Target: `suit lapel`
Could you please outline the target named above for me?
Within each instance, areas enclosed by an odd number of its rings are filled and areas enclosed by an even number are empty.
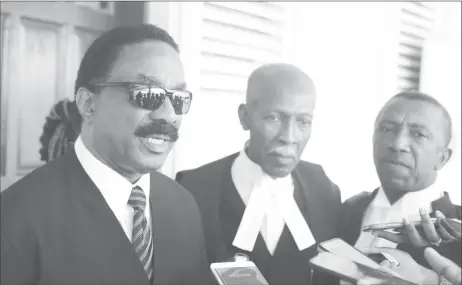
[[[119,280],[120,283],[129,282],[132,284],[149,284],[149,280],[130,242],[120,224],[99,190],[88,176],[78,160],[74,150],[68,156],[70,172],[67,176],[71,190],[72,195],[79,196],[72,198],[76,201],[80,201],[81,205],[84,210],[86,217],[82,217],[86,232],[91,233],[87,242],[89,246],[92,250],[88,252],[88,260],[94,260],[95,264],[100,262],[108,266],[101,270],[104,280]],[[108,273],[108,277],[103,275]]]
[[[343,239],[351,244],[355,244],[361,232],[362,221],[364,213],[369,205],[378,193],[379,187],[370,194],[366,196],[360,198],[357,202],[352,204],[348,206],[348,210],[342,213],[342,218],[344,222],[339,226],[343,226],[342,235]]]
[[[183,276],[176,271],[177,264],[173,257],[172,252],[179,250],[178,245],[172,242],[172,229],[175,225],[174,215],[169,213],[176,210],[171,208],[172,202],[168,200],[170,199],[169,190],[156,184],[156,176],[159,173],[151,173],[150,180],[151,185],[150,190],[150,202],[152,229],[154,246],[152,261],[154,272],[153,284],[181,284],[183,280]]]
[[[451,201],[447,192],[444,192],[444,196],[439,199],[436,200],[431,203],[433,212],[432,210],[431,216],[434,216],[437,210],[444,214],[446,218],[453,218],[460,219],[459,214],[456,207],[455,206]]]
[[[324,213],[328,213],[329,210],[324,208],[324,205],[320,196],[319,190],[324,188],[326,186],[320,185],[320,179],[311,171],[305,171],[302,176],[300,172],[300,167],[298,166],[293,173],[295,188],[295,193],[299,194],[295,197],[301,211],[316,241],[324,240],[326,235],[328,235],[329,227],[326,227],[329,221]]]
[[[221,227],[223,232],[223,236],[227,245],[232,245],[235,236],[244,212],[245,210],[245,205],[238,194],[231,177],[230,171],[226,171],[222,181],[223,186],[220,198],[220,207],[219,209],[220,213]],[[234,252],[234,246],[229,246],[228,251]]]

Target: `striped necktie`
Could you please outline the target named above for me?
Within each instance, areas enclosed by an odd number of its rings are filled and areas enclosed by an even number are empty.
[[[132,243],[140,261],[150,281],[153,274],[153,269],[151,264],[153,256],[153,243],[152,234],[146,219],[144,212],[146,204],[146,199],[145,195],[143,191],[139,186],[135,186],[132,190],[128,203],[134,210],[133,221],[132,239]]]

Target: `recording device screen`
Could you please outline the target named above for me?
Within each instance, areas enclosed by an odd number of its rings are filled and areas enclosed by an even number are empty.
[[[310,265],[315,269],[329,273],[336,276],[342,280],[345,280],[355,284],[359,280],[367,277],[371,282],[371,284],[403,285],[416,285],[413,283],[379,270],[369,267],[335,255],[328,252],[322,252],[310,260]]]

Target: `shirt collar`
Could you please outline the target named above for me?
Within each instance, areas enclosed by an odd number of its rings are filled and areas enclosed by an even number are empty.
[[[239,154],[235,161],[235,169],[239,170],[239,174],[240,174],[242,180],[246,180],[246,182],[254,182],[264,176],[268,176],[263,171],[261,167],[250,159],[247,154],[245,147]]]
[[[84,144],[80,136],[79,136],[76,141],[74,146],[77,157],[86,173],[101,192],[111,209],[124,209],[127,205],[133,187],[138,186],[142,188],[145,194],[147,201],[149,201],[150,191],[150,175],[148,174],[143,175],[134,185],[124,177],[103,163],[90,152]]]
[[[407,193],[392,205],[390,203],[382,187],[380,187],[376,196],[373,202],[374,206],[393,208],[400,209],[404,215],[413,217],[419,214],[419,208],[425,208],[429,213],[433,211],[432,210],[431,203],[436,200],[444,196],[444,192],[440,189],[437,183],[435,183],[430,186],[424,189],[419,191],[411,192]],[[420,215],[419,218],[420,221]]]
[[[232,172],[233,180],[237,180],[239,184],[253,185],[258,182],[276,184],[280,187],[287,188],[282,185],[290,186],[288,187],[293,189],[293,183],[292,178],[290,174],[284,177],[274,179],[272,178],[262,170],[261,166],[251,160],[246,153],[246,149],[248,145],[248,141],[243,149],[239,154],[234,163],[232,168]]]

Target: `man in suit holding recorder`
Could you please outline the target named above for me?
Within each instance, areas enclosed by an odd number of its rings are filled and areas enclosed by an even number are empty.
[[[346,241],[358,247],[370,246],[379,247],[397,247],[410,253],[416,261],[425,266],[429,266],[423,255],[423,247],[431,246],[443,255],[460,264],[460,242],[458,247],[452,242],[453,238],[441,225],[434,226],[429,222],[431,217],[437,217],[441,224],[443,214],[447,218],[461,219],[461,206],[452,204],[447,193],[438,186],[437,173],[445,166],[452,154],[449,144],[451,140],[451,119],[446,109],[431,96],[417,92],[402,92],[391,98],[380,111],[376,119],[373,140],[373,148],[374,160],[381,186],[371,193],[363,192],[344,202],[339,230],[339,236]],[[397,222],[402,222],[407,230],[408,236],[400,236],[380,231],[361,231],[362,227],[374,224]],[[423,220],[426,232],[427,240],[419,235],[412,222]]]

